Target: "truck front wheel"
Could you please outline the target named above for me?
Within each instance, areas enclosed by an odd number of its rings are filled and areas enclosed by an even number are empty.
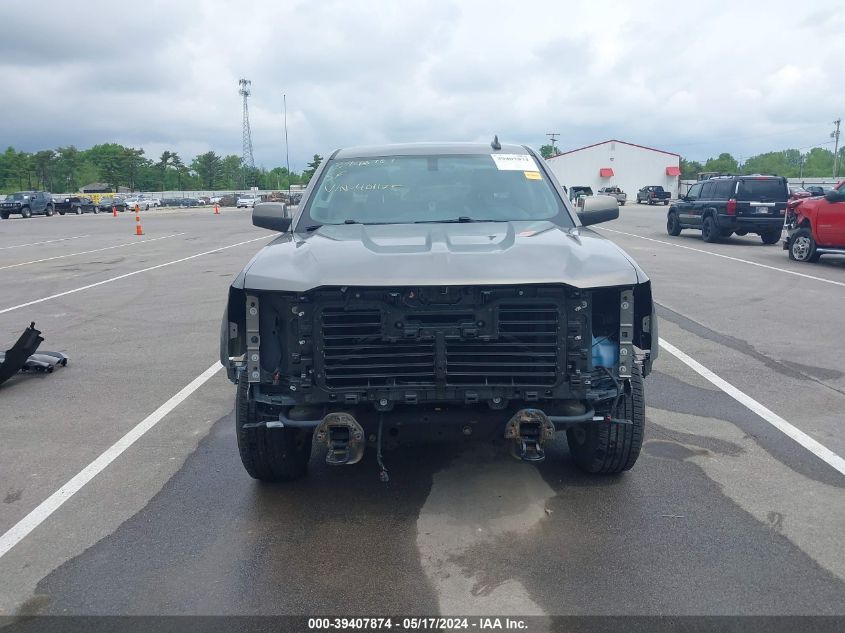
[[[567,439],[570,452],[575,463],[581,470],[590,473],[613,474],[620,473],[633,467],[640,453],[644,434],[645,416],[643,377],[636,370],[630,381],[631,389],[622,399],[614,417],[629,420],[631,424],[612,423],[606,422],[585,424],[567,429]]]
[[[239,379],[237,390],[235,419],[237,442],[242,464],[251,477],[264,482],[284,482],[299,479],[306,474],[311,452],[312,436],[310,429],[280,428],[267,428],[263,425],[243,427],[273,418],[268,415],[262,415],[253,399],[249,396],[249,384],[246,377],[243,373]]]
[[[789,258],[796,261],[805,262],[814,262],[818,261],[820,254],[816,252],[816,244],[811,232],[808,228],[802,228],[793,235],[790,241],[789,248]]]

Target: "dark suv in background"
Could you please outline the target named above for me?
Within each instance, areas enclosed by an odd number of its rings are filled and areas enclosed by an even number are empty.
[[[667,232],[673,236],[679,235],[682,229],[701,229],[703,241],[714,242],[735,234],[741,236],[751,233],[759,234],[764,244],[776,244],[781,237],[789,191],[784,177],[761,175],[742,176],[719,176],[693,185],[685,196],[669,207],[667,218]]]
[[[25,191],[14,193],[7,195],[4,202],[0,203],[0,218],[6,219],[13,214],[18,214],[27,219],[33,215],[41,214],[52,216],[54,212],[54,205],[52,197],[49,193],[41,191]]]

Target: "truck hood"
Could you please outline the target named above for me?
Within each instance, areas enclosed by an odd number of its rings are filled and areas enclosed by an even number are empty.
[[[559,283],[581,288],[635,284],[647,280],[646,276],[620,248],[605,238],[586,228],[564,229],[549,221],[515,221],[445,224],[325,225],[308,235],[286,233],[262,249],[235,280],[234,285],[250,289],[302,292],[321,286],[493,285]]]

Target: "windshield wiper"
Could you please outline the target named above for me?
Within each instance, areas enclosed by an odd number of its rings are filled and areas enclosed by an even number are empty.
[[[345,225],[379,225],[392,224],[389,222],[363,222],[353,219],[347,219],[342,223]],[[308,232],[312,232],[327,225],[325,224],[318,224],[306,227],[304,230]],[[328,223],[329,226],[339,226],[339,224],[335,223]]]
[[[507,222],[510,220],[494,219],[478,219],[467,216],[460,216],[457,218],[451,219],[429,220],[414,221],[415,224],[427,223],[463,223],[486,222]]]

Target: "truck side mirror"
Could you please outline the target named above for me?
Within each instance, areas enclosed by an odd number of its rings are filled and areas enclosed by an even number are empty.
[[[254,225],[258,227],[281,232],[287,232],[291,226],[292,218],[288,217],[287,210],[287,205],[283,203],[266,202],[254,203],[252,214],[252,221]]]
[[[832,189],[826,192],[824,196],[827,201],[832,203],[841,202],[845,201],[845,196],[835,189]]]
[[[615,197],[610,196],[599,195],[584,198],[581,208],[578,212],[578,216],[583,226],[588,226],[617,219],[619,216],[619,207],[618,202]]]

